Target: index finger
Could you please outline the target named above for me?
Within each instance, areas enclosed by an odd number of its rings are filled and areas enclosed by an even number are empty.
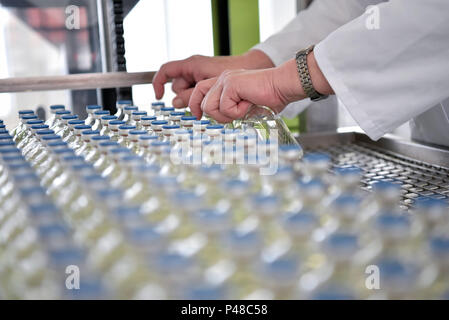
[[[183,75],[186,62],[183,59],[178,61],[173,61],[163,64],[159,70],[154,77],[152,82],[155,94],[157,99],[161,99],[164,94],[164,84],[170,81],[171,79],[179,77]]]
[[[189,106],[192,113],[195,116],[199,119],[201,118],[202,114],[201,104],[203,100],[207,93],[210,89],[216,82],[218,78],[212,78],[210,79],[209,79],[198,82],[194,89],[189,101]]]

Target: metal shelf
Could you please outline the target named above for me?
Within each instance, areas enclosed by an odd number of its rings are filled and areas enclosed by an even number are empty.
[[[388,181],[402,185],[402,195],[401,208],[408,209],[414,205],[415,199],[421,196],[444,200],[449,204],[449,149],[433,146],[429,146],[395,138],[390,135],[376,142],[371,140],[365,135],[355,132],[344,133],[305,134],[298,138],[306,152],[324,152],[332,156],[333,166],[340,166],[355,165],[364,170],[364,176],[362,180],[362,188],[369,191],[375,181]]]

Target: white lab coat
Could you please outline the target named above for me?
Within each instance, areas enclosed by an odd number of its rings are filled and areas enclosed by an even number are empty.
[[[308,10],[303,11],[281,31],[255,47],[264,52],[278,65],[293,57],[296,51],[316,43],[315,53],[316,61],[337,95],[330,102],[336,104],[338,100],[345,106],[354,119],[370,138],[376,140],[406,122],[411,121],[412,137],[421,141],[449,146],[449,0],[315,0]],[[365,12],[368,5],[377,5],[379,10],[380,28],[374,30],[367,28],[367,19],[371,17]],[[286,113],[299,112],[309,105],[309,100],[287,106]]]

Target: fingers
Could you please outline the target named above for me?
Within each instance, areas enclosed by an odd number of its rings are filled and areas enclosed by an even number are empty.
[[[182,61],[172,61],[162,65],[160,69],[156,74],[153,79],[153,86],[156,97],[156,99],[161,99],[164,94],[164,84],[168,82],[174,78],[180,78],[184,74],[184,70],[186,67],[186,62]]]
[[[223,91],[221,95],[219,104],[220,106],[220,112],[225,116],[229,118],[236,119],[240,119],[244,117],[253,103],[250,102],[242,98],[239,93],[240,87],[235,80],[230,79],[224,87]]]
[[[220,99],[222,94],[223,88],[223,82],[219,79],[210,89],[204,98],[201,104],[201,108],[204,113],[212,117],[219,122],[224,123],[232,122],[232,119],[222,114],[220,110]]]
[[[220,101],[220,112],[225,116],[232,119],[240,119],[244,118],[250,108],[254,104],[248,101],[237,99],[233,99],[230,97],[228,92],[223,92],[222,98]]]
[[[202,113],[201,104],[203,100],[207,93],[210,89],[216,82],[218,78],[210,78],[212,79],[205,80],[198,82],[194,89],[192,93],[188,104],[193,115],[197,117],[198,120],[202,117]]]
[[[183,78],[174,78],[172,81],[172,91],[176,93],[177,94],[179,94],[179,92],[183,91],[191,87],[194,87],[194,83],[190,83],[190,82]]]
[[[186,90],[184,90],[179,92],[177,96],[173,99],[172,103],[173,107],[178,108],[183,108],[188,106],[188,103],[192,94],[194,90],[194,88],[190,88]]]

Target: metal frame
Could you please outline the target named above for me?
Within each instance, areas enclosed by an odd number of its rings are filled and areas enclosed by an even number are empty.
[[[420,197],[424,197],[445,200],[449,204],[449,148],[431,145],[427,145],[409,141],[390,135],[384,137],[377,141],[373,141],[362,133],[354,132],[309,134],[302,135],[297,139],[307,152],[323,152],[331,155],[334,166],[341,166],[356,165],[364,170],[364,176],[362,180],[362,188],[368,191],[372,189],[372,184],[378,181],[388,181],[401,185],[402,198],[401,207],[406,210],[414,206],[415,200]]]

